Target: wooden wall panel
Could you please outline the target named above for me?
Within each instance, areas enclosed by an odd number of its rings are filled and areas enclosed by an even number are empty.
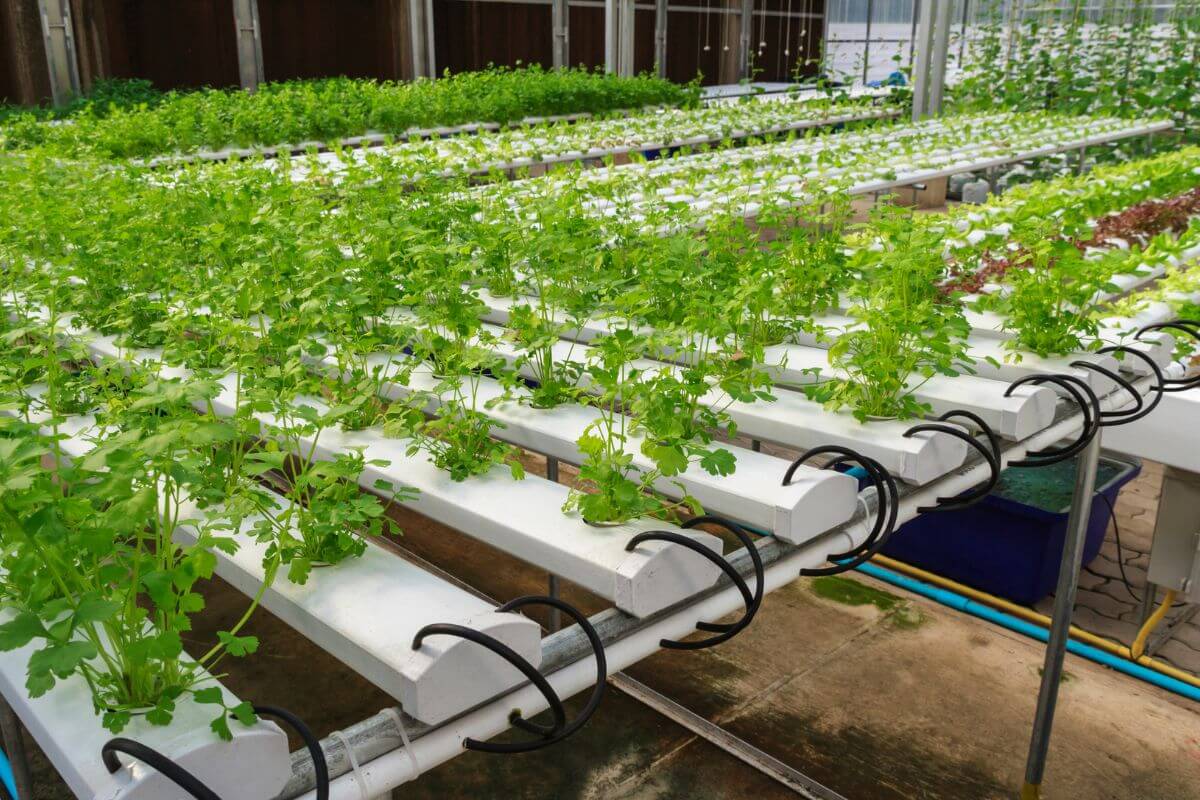
[[[439,0],[434,3],[435,53],[439,73],[446,69],[455,72],[483,69],[490,64],[507,66],[534,63],[550,66],[553,62],[551,23],[551,8],[549,4],[510,2],[475,2],[471,0]]]
[[[39,14],[36,0],[0,0],[0,100],[6,100],[15,104],[34,105],[48,100],[51,92]]]
[[[199,87],[203,86],[226,87],[239,85],[232,3],[220,0],[93,0],[104,7],[96,13],[96,19],[104,21],[107,77],[147,78],[162,89]]]
[[[399,78],[400,51],[393,39],[394,15],[403,6],[388,0],[258,0],[265,75],[269,81],[334,76],[381,78]]]

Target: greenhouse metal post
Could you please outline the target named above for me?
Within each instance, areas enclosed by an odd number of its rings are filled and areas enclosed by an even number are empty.
[[[934,3],[921,3],[920,13],[917,22],[915,66],[913,72],[912,121],[917,122],[924,117],[927,109],[926,101],[932,52],[935,9]]]
[[[738,70],[739,80],[749,80],[751,76],[751,39],[753,27],[753,0],[741,0],[738,60]]]
[[[1026,766],[1025,781],[1021,791],[1021,800],[1035,800],[1039,798],[1054,718],[1081,566],[1084,542],[1088,526],[1101,445],[1101,436],[1099,430],[1078,458],[1076,479],[1071,504],[1055,596],[1051,630],[1048,638],[1034,723]]]
[[[42,28],[49,79],[54,105],[63,105],[74,95],[79,93],[81,86],[75,47],[73,24],[69,0],[39,0],[38,7]]]
[[[941,114],[946,70],[949,53],[949,38],[952,25],[952,4],[947,2],[938,4],[936,17],[934,21],[933,50],[929,65],[928,92],[925,109],[927,114],[937,116]]]
[[[254,91],[265,79],[261,41],[258,4],[256,0],[233,0],[238,66],[240,86],[248,91]]]
[[[661,78],[666,78],[666,57],[668,13],[668,0],[655,0],[655,31],[654,36],[656,73]]]
[[[569,65],[570,58],[569,53],[569,9],[568,0],[552,0],[553,65],[557,68],[565,67]]]

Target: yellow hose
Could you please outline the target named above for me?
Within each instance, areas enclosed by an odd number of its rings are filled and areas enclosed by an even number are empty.
[[[1158,626],[1169,611],[1177,594],[1174,590],[1168,590],[1165,594],[1163,601],[1155,611],[1145,622],[1139,631],[1130,648],[1130,656],[1135,662],[1144,654],[1147,641],[1153,630]]]
[[[878,565],[952,591],[1022,619],[1048,628],[1051,624],[1050,618],[1031,609],[958,583],[954,581],[882,555],[876,555],[871,560]],[[1140,653],[1135,659],[1132,655],[1131,649],[1071,625],[1070,630],[1071,637],[1085,643],[1196,687],[1200,687],[1200,677],[1173,667]],[[1159,610],[1164,616],[1174,599],[1174,592],[1168,592],[1168,597]],[[1143,628],[1148,636],[1151,629]]]

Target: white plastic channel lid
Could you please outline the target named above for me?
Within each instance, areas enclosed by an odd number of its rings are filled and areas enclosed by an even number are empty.
[[[507,645],[536,668],[541,664],[541,630],[535,621],[515,613],[497,613],[494,606],[369,541],[364,555],[313,571],[303,586],[288,581],[283,570],[262,598],[264,608],[400,702],[407,713],[427,724],[437,724],[520,684],[525,677],[489,650],[465,639],[444,635],[429,636],[416,651],[411,647],[415,634],[428,624],[447,623],[474,629]],[[258,591],[264,577],[263,560],[267,545],[246,534],[233,534],[239,546],[235,554],[218,553],[218,574],[249,597]],[[193,540],[192,530],[184,528],[178,537]],[[202,512],[190,508],[185,516],[198,517]]]
[[[155,770],[122,754],[122,768],[110,775],[101,758],[102,746],[117,735],[101,726],[101,717],[94,713],[91,693],[83,677],[76,675],[58,682],[52,690],[38,698],[30,699],[24,685],[29,657],[38,646],[34,642],[20,649],[0,653],[0,691],[76,797],[104,800],[179,800],[191,797]],[[288,738],[272,721],[261,720],[251,728],[231,719],[232,742],[221,741],[209,726],[220,710],[216,705],[199,705],[186,698],[179,699],[170,726],[155,726],[136,715],[119,735],[150,747],[179,764],[220,796],[228,798],[273,798],[283,787],[291,774]],[[240,702],[215,680],[203,685],[220,687],[230,707]],[[8,622],[13,612],[0,612],[0,621]]]

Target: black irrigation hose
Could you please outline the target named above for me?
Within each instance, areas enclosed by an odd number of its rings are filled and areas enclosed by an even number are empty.
[[[1064,448],[1047,448],[1043,450],[1029,453],[1026,459],[1010,462],[1009,466],[1026,468],[1041,467],[1067,460],[1082,452],[1091,441],[1099,430],[1099,401],[1095,393],[1087,383],[1074,376],[1066,375],[1037,374],[1024,377],[1010,384],[1004,395],[1009,396],[1018,387],[1025,384],[1040,385],[1046,383],[1053,383],[1071,395],[1079,406],[1084,419],[1084,424],[1079,437],[1075,442]]]
[[[193,775],[168,757],[151,748],[136,741],[122,737],[117,737],[110,740],[103,745],[101,752],[103,763],[111,775],[123,768],[117,753],[123,753],[151,767],[170,780],[197,800],[220,800],[219,796],[206,786]]]
[[[1176,330],[1187,334],[1198,341],[1200,341],[1200,322],[1191,320],[1178,319],[1172,321],[1148,325],[1138,330],[1135,334],[1135,338],[1140,339],[1143,334],[1163,330]]]
[[[1183,332],[1200,342],[1200,321],[1181,319],[1177,319],[1168,322],[1152,324],[1143,327],[1136,332],[1135,338],[1139,340],[1146,333],[1163,330],[1171,330]],[[1189,379],[1162,379],[1160,392],[1181,392],[1200,386],[1200,375]]]
[[[595,686],[587,704],[574,720],[565,726],[556,734],[548,739],[523,743],[497,743],[483,742],[468,738],[463,743],[466,748],[483,752],[500,753],[526,752],[546,747],[561,741],[576,732],[591,718],[602,700],[607,682],[607,660],[601,638],[586,616],[573,606],[557,598],[539,595],[516,598],[499,607],[497,612],[510,612],[529,605],[547,605],[562,611],[575,620],[587,638],[594,652],[597,672]],[[517,717],[513,722],[516,726],[526,730],[531,730],[527,721]]]
[[[702,641],[703,646],[713,646],[729,640],[749,626],[760,608],[765,589],[765,571],[761,556],[754,542],[744,528],[732,521],[718,515],[703,515],[689,519],[681,525],[685,529],[691,529],[704,524],[710,524],[719,526],[735,536],[747,550],[753,565],[756,582],[751,605],[739,620],[732,623],[710,623],[701,621],[696,624],[697,629],[722,634]]]
[[[1079,360],[1070,362],[1070,366],[1091,371],[1104,376],[1115,383],[1134,399],[1135,406],[1130,412],[1120,411],[1106,411],[1098,410],[1098,416],[1102,421],[1098,424],[1102,427],[1110,427],[1113,423],[1104,422],[1103,420],[1114,419],[1119,420],[1129,414],[1136,414],[1144,408],[1144,401],[1141,395],[1131,383],[1117,373],[1100,365],[1084,361]]]
[[[877,554],[894,532],[899,506],[899,491],[894,479],[879,462],[849,449],[834,445],[827,445],[811,449],[802,454],[790,465],[783,479],[783,485],[789,485],[796,470],[804,463],[816,455],[837,454],[839,458],[825,465],[824,469],[851,462],[856,463],[866,471],[877,494],[876,520],[871,532],[862,544],[843,554],[830,554],[829,560],[835,562],[831,567],[801,569],[800,574],[807,577],[816,577],[836,575],[853,570]],[[842,563],[835,563],[848,559]]]
[[[546,700],[554,718],[554,724],[549,727],[538,725],[522,718],[517,710],[509,720],[516,726],[549,739],[561,733],[566,724],[566,714],[561,700],[542,674],[524,658],[502,642],[484,633],[462,625],[443,623],[435,623],[424,627],[418,631],[411,646],[413,650],[419,649],[425,637],[433,635],[447,635],[465,639],[494,652],[518,670],[536,687]],[[492,747],[500,747],[503,745],[488,745]]]
[[[918,513],[928,513],[960,509],[978,502],[987,496],[1000,480],[1000,461],[998,455],[998,443],[989,434],[989,441],[993,447],[986,447],[973,436],[959,428],[940,423],[924,423],[913,426],[902,434],[906,438],[921,432],[934,432],[947,434],[963,441],[981,455],[990,467],[990,475],[985,485],[954,497],[936,497],[934,506],[921,506],[917,508]],[[985,424],[983,430],[991,432]],[[960,412],[965,416],[971,412]],[[976,417],[974,421],[983,422]]]
[[[1143,418],[1155,410],[1162,400],[1162,394],[1168,382],[1162,370],[1156,362],[1146,354],[1142,352],[1123,345],[1116,345],[1100,349],[1097,353],[1101,354],[1120,353],[1141,359],[1149,368],[1158,382],[1152,388],[1153,395],[1148,403],[1139,411],[1124,412],[1124,416],[1117,422],[1112,424],[1127,424]]]
[[[330,780],[325,754],[318,739],[301,719],[287,710],[271,706],[256,706],[252,707],[256,715],[270,717],[282,720],[297,732],[305,744],[312,760],[315,776],[316,800],[329,800]]]
[[[663,541],[675,544],[693,551],[718,567],[733,583],[742,595],[745,607],[745,616],[752,616],[755,609],[754,598],[742,576],[727,562],[723,556],[704,545],[682,534],[670,531],[648,531],[635,535],[624,548],[630,552],[639,544],[649,541]],[[664,649],[687,650],[703,649],[732,637],[723,635],[714,638],[716,642],[709,639],[691,642],[685,642],[663,639],[659,643]]]
[[[880,463],[871,458],[860,461],[858,457],[843,456],[826,463],[823,469],[835,469],[842,465],[857,464],[867,473],[871,486],[876,489],[877,497],[881,498],[875,523],[868,535],[860,544],[847,551],[830,555],[829,561],[839,561],[853,558],[873,546],[880,536],[884,535],[888,522],[887,513],[887,504],[884,499],[888,496],[886,487],[887,473]]]
[[[884,530],[887,519],[887,510],[885,498],[885,480],[878,462],[867,458],[850,449],[834,445],[827,445],[808,450],[793,461],[786,472],[782,482],[783,487],[790,485],[795,472],[802,465],[815,456],[828,454],[839,455],[838,459],[830,461],[821,468],[826,469],[833,469],[843,464],[850,463],[858,464],[867,472],[872,485],[876,490],[879,501],[874,525],[862,544],[843,554],[835,554],[829,559],[834,561],[855,556],[873,544]]]

